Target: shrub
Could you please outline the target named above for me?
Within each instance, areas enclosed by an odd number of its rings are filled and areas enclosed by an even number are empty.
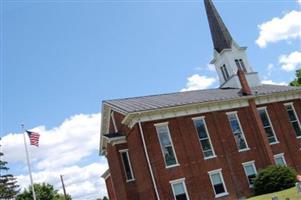
[[[294,186],[296,181],[296,172],[294,169],[284,166],[280,166],[272,165],[260,171],[254,180],[254,190],[256,194],[257,195],[275,192],[278,191],[289,188]]]

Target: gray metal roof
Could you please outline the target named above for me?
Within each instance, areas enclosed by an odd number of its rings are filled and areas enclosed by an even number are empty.
[[[232,42],[232,38],[228,30],[215,7],[212,1],[213,0],[204,0],[205,7],[207,15],[209,25],[211,33],[212,39],[214,45],[214,49],[219,53],[224,49],[228,48],[227,49],[231,48]]]
[[[190,104],[203,103],[213,101],[220,101],[227,100],[236,99],[241,97],[240,89],[232,89],[234,88],[225,89],[217,88],[219,89],[199,90],[173,93],[147,96],[128,98],[123,99],[107,100],[103,102],[108,104],[127,113],[138,112],[171,107],[186,105]],[[282,86],[276,85],[262,85],[252,88],[251,87],[253,95],[257,92],[257,95],[267,95],[277,93],[287,92],[296,90],[301,91],[301,87]]]

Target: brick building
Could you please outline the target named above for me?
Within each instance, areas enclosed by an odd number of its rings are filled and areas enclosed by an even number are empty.
[[[101,176],[105,179],[110,200],[185,200],[238,199],[252,195],[252,179],[260,169],[272,164],[292,166],[301,174],[301,125],[299,119],[301,119],[301,88],[288,86],[266,85],[261,84],[257,73],[253,71],[248,61],[245,47],[240,47],[233,39],[223,22],[211,0],[204,0],[214,48],[214,58],[210,63],[214,64],[220,80],[220,87],[216,89],[192,91],[103,101],[102,108],[102,120],[100,152],[107,157],[109,169]]]

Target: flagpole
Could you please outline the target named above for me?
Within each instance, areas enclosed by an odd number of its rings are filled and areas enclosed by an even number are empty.
[[[21,128],[23,133],[24,143],[26,154],[26,156],[28,168],[30,178],[32,191],[33,199],[36,200],[36,196],[34,188],[33,180],[32,175],[30,163],[29,154],[26,141],[24,126],[24,124],[21,124]]]

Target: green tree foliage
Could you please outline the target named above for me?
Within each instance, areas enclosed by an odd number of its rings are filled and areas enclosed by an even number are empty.
[[[104,195],[103,200],[110,200],[105,196]]]
[[[296,181],[296,172],[294,169],[284,166],[280,166],[272,165],[260,171],[259,173],[254,180],[254,188],[256,195],[265,194],[283,190],[294,186]]]
[[[10,169],[7,166],[8,163],[2,159],[4,154],[1,151],[0,154],[0,199],[10,199],[14,198],[19,191],[19,187],[17,184],[16,178],[11,174],[7,174],[6,172]],[[1,141],[1,137],[0,139]],[[1,144],[0,146],[1,148]]]
[[[46,183],[41,183],[43,184],[34,184],[35,191],[37,200],[65,200],[64,197],[64,195],[58,193],[58,191],[54,189],[55,188],[51,185]],[[22,193],[17,196],[16,200],[32,200],[32,189],[29,185],[29,188],[24,190]],[[67,200],[72,200],[71,196],[69,195],[67,195]]]
[[[301,86],[301,69],[297,70],[296,71],[296,78],[291,82],[290,83],[291,86]]]

